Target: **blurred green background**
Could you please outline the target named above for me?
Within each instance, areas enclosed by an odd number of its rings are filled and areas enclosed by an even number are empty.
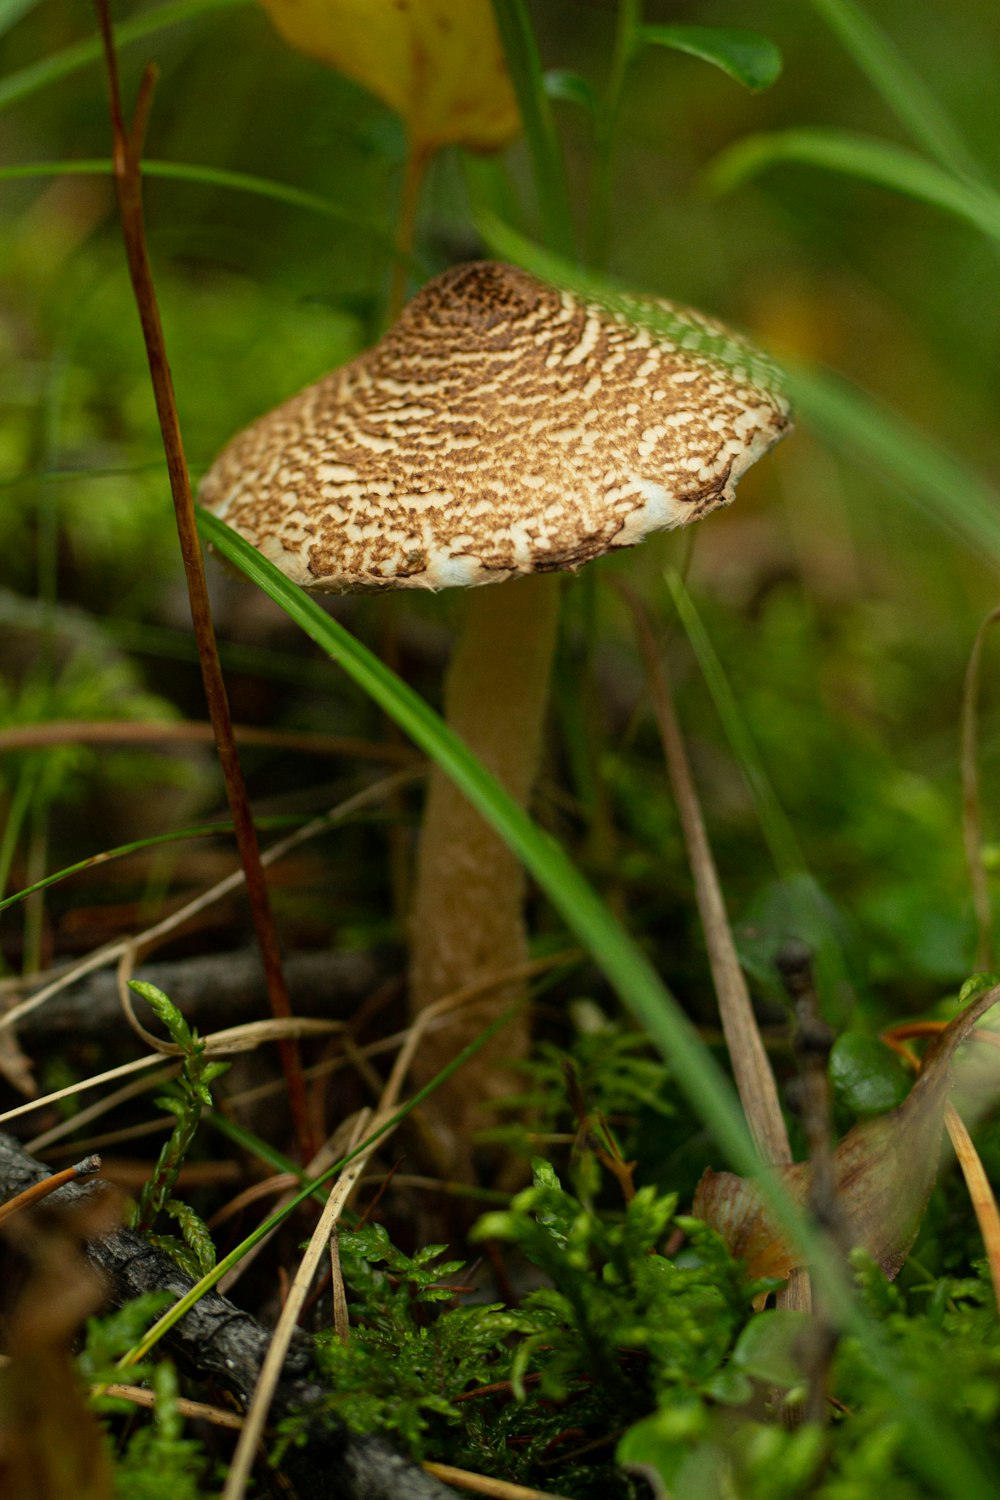
[[[825,124],[912,145],[864,75],[808,0],[650,4],[647,21],[757,28],[781,48],[785,71],[772,89],[754,95],[700,60],[652,48],[630,70],[615,149],[610,274],[625,284],[685,301],[740,325],[772,352],[838,371],[909,425],[952,459],[955,473],[934,502],[873,457],[863,435],[809,419],[743,482],[736,505],[698,529],[688,584],[808,865],[833,907],[854,992],[873,1016],[914,1013],[952,991],[972,966],[976,940],[961,838],[958,737],[962,676],[978,623],[995,602],[1000,546],[988,547],[990,492],[977,546],[963,517],[972,482],[987,487],[1000,468],[1000,251],[969,224],[867,183],[800,165],[779,165],[721,197],[707,191],[707,170],[721,151],[750,133]],[[203,718],[156,423],[109,181],[98,175],[7,176],[0,175],[0,606],[3,721],[180,713]],[[374,339],[383,317],[406,143],[400,121],[366,92],[285,46],[255,3],[197,4],[121,51],[126,99],[150,59],[161,71],[146,147],[147,158],[254,174],[329,201],[331,214],[207,183],[147,180],[149,239],[189,458],[197,474],[239,427]],[[673,613],[663,568],[682,559],[683,542],[667,536],[630,555],[592,566],[569,590],[557,728],[539,813],[574,849],[655,953],[666,978],[697,1011],[707,984],[683,855],[627,620],[608,579],[627,571],[671,638],[679,701],[731,910],[754,941],[794,924],[740,767]],[[160,831],[218,808],[222,791],[209,762],[64,751],[32,763],[5,756],[7,888],[107,844]],[[0,173],[24,164],[107,158],[109,134],[103,76],[96,60],[56,78],[50,61],[94,35],[89,7],[60,0],[0,5]],[[992,0],[872,0],[868,8],[942,105],[987,175],[1000,173],[1000,10]],[[238,718],[381,735],[377,715],[249,592],[217,576],[220,633],[254,648],[231,683]],[[487,251],[475,228],[473,200],[485,185],[521,234],[539,233],[529,157],[519,141],[495,164],[470,168],[455,148],[434,159],[421,208],[415,250],[428,273]],[[365,834],[324,878],[334,889],[333,917],[299,900],[284,920],[314,936],[392,931],[382,842]],[[545,65],[605,81],[616,21],[611,0],[534,0],[530,7]],[[57,889],[23,934],[12,920],[7,959],[14,966],[41,961],[72,941],[74,905],[123,900],[133,876]],[[433,699],[448,640],[450,600],[419,598],[394,607],[392,638],[401,665]],[[981,745],[988,866],[1000,869],[1000,799],[995,792],[1000,705],[990,685],[996,648],[988,644]],[[593,152],[585,113],[555,104],[579,226],[586,218]],[[280,809],[305,779],[301,765],[260,753],[248,759],[253,795]],[[349,601],[335,609],[375,645],[388,631],[378,603]],[[568,688],[583,661],[597,685],[582,728]],[[331,799],[322,772],[310,763],[317,806]],[[172,865],[160,863],[143,889],[170,884]],[[153,15],[156,7],[127,7],[118,20]]]

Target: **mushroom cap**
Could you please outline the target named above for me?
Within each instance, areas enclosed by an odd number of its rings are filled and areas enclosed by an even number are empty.
[[[477,262],[455,267],[426,284],[375,347],[315,383],[243,431],[223,451],[202,482],[201,500],[304,588],[340,592],[397,587],[441,588],[488,583],[527,573],[574,568],[612,549],[635,545],[652,532],[688,523],[731,501],[738,479],[791,425],[773,367],[742,338],[701,314],[659,299],[584,300],[505,263]]]

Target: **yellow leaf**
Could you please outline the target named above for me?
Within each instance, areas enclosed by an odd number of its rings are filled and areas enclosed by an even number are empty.
[[[280,33],[293,46],[362,84],[404,118],[415,150],[425,154],[452,142],[480,151],[499,150],[520,131],[520,119],[489,0],[260,0]]]

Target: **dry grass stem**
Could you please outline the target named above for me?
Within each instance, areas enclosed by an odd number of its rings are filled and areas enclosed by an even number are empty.
[[[76,1180],[81,1177],[91,1175],[100,1169],[101,1159],[96,1155],[90,1155],[77,1163],[27,1188],[13,1198],[0,1205],[0,1224],[22,1210],[34,1205],[65,1184]]]
[[[329,1241],[331,1268],[333,1323],[335,1333],[341,1344],[348,1345],[350,1338],[350,1323],[348,1306],[339,1253],[339,1228],[335,1225]]]
[[[637,635],[646,666],[647,680],[694,881],[696,898],[717,995],[722,1026],[737,1086],[753,1139],[765,1163],[782,1165],[793,1159],[772,1069],[763,1044],[732,937],[721,888],[673,702],[666,670],[648,619],[640,604],[629,596],[635,618]]]
[[[421,1466],[425,1471],[445,1484],[474,1493],[492,1497],[496,1500],[565,1500],[553,1492],[540,1490],[478,1474],[448,1465],[426,1462]]]
[[[717,997],[723,1032],[740,1100],[754,1141],[764,1162],[773,1166],[792,1162],[791,1148],[773,1074],[732,937],[725,903],[673,700],[665,664],[644,608],[630,590],[622,590],[633,614],[638,642],[644,659],[649,690],[695,886],[695,894]],[[807,1311],[811,1304],[808,1276],[796,1273],[779,1295],[780,1305]]]
[[[301,1185],[301,1181],[298,1175],[290,1172],[282,1172],[252,1184],[216,1210],[206,1222],[209,1229],[214,1230],[248,1207],[277,1193],[296,1192]]]
[[[335,1231],[337,1222],[376,1144],[373,1140],[367,1149],[360,1152],[339,1177],[328,1198],[287,1295],[260,1372],[251,1402],[233,1455],[221,1500],[242,1500],[290,1342],[321,1258]],[[365,1110],[357,1119],[355,1138],[360,1137],[371,1116]],[[375,1128],[382,1122],[376,1119]]]
[[[986,1251],[995,1297],[1000,1306],[1000,1213],[994,1193],[971,1137],[961,1117],[952,1104],[948,1103],[945,1108],[945,1124],[966,1184]]]
[[[155,1088],[161,1087],[176,1077],[179,1069],[175,1065],[151,1076],[135,1080],[83,1109],[27,1142],[25,1148],[29,1152],[36,1155],[84,1126],[89,1125],[119,1105]]]
[[[215,743],[211,724],[195,721],[173,722],[113,721],[54,721],[30,725],[21,725],[0,729],[0,754],[70,744],[160,745],[207,744]],[[288,731],[255,726],[233,725],[236,741],[245,745],[283,749],[324,758],[339,757],[396,765],[411,765],[421,761],[421,755],[407,744],[375,741],[300,731]]]
[[[341,1021],[293,1016],[284,1021],[270,1020],[246,1023],[203,1036],[206,1054],[210,1056],[225,1056],[253,1050],[264,1043],[278,1041],[287,1036],[299,1039],[314,1036],[327,1036],[342,1029]],[[84,1091],[132,1074],[160,1062],[163,1052],[158,1051],[152,1055],[132,1061],[75,1083],[7,1111],[0,1116],[0,1124]],[[165,1052],[167,1044],[160,1044]]]
[[[179,1414],[189,1419],[206,1421],[216,1426],[236,1430],[241,1428],[244,1420],[240,1415],[206,1403],[179,1397],[174,1401]],[[136,1405],[149,1409],[155,1409],[156,1395],[152,1390],[128,1384],[112,1383],[93,1387],[92,1394],[126,1400]]]

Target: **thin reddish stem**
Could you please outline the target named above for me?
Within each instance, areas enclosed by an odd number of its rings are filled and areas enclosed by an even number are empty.
[[[190,482],[147,245],[142,200],[141,149],[155,82],[155,70],[146,69],[130,130],[125,125],[108,0],[94,0],[104,48],[113,139],[114,175],[128,268],[143,334],[171,488],[179,540],[206,697],[246,882],[251,914],[264,968],[272,1014],[283,1019],[292,1013],[258,842],[235,742],[226,691],[219,661]],[[294,1039],[283,1039],[279,1046],[293,1123],[303,1161],[309,1160],[314,1152],[299,1045]]]

